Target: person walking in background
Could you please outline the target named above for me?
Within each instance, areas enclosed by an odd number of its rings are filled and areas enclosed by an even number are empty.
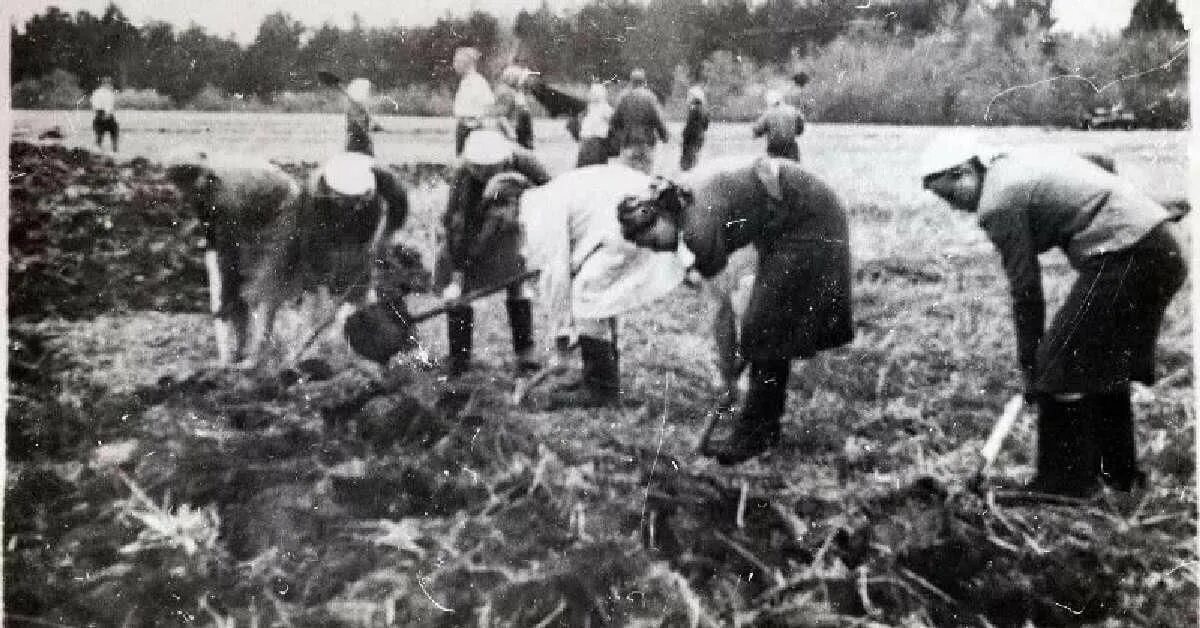
[[[687,171],[694,167],[704,142],[705,134],[709,125],[709,116],[707,111],[703,89],[699,86],[693,86],[688,91],[688,110],[685,124],[682,134],[681,147],[680,170]]]
[[[592,83],[589,91],[588,106],[580,125],[580,144],[576,167],[607,163],[610,153],[608,139],[613,109],[607,99],[607,91],[603,83]]]
[[[373,143],[371,137],[371,122],[369,112],[371,85],[369,80],[364,78],[356,78],[349,83],[345,91],[348,98],[346,151],[359,153],[374,156]]]
[[[533,73],[525,68],[513,65],[505,68],[495,92],[495,100],[498,115],[506,120],[513,129],[517,143],[524,148],[533,149],[533,136],[532,115],[526,92],[527,78]]]
[[[647,86],[645,70],[637,68],[630,73],[630,87],[619,96],[611,121],[610,137],[618,154],[622,161],[647,174],[653,170],[655,148],[658,141],[666,142],[668,138],[658,98]]]
[[[795,108],[783,102],[782,94],[775,90],[768,90],[765,96],[767,110],[761,115],[752,128],[755,138],[766,136],[767,144],[767,155],[775,157],[781,157],[799,161],[799,152],[797,138],[804,130],[804,121]]]
[[[1154,383],[1155,346],[1165,310],[1185,280],[1187,264],[1169,212],[1133,186],[1084,156],[1010,153],[995,155],[960,133],[941,136],[928,147],[921,170],[923,186],[959,210],[973,214],[999,252],[1010,289],[1019,364],[1024,375],[1027,397],[1038,405],[1036,475],[1028,486],[1031,491],[1081,497],[1095,493],[1100,482],[1123,492],[1145,484],[1146,476],[1138,468],[1130,395],[1130,382]],[[1058,245],[1078,275],[1048,329],[1044,327],[1046,308],[1038,255]]]
[[[806,72],[800,71],[794,74],[792,78],[792,84],[784,98],[785,102],[794,108],[800,116],[802,120],[808,117],[809,112],[809,106],[808,99],[804,93],[804,89],[810,81],[810,77]]]
[[[112,150],[118,152],[119,140],[119,126],[115,117],[116,99],[112,79],[108,77],[103,77],[99,85],[91,94],[90,103],[94,112],[93,127],[96,139],[97,148],[102,149],[102,142],[105,134],[111,134]]]
[[[515,216],[504,216],[505,209],[514,207],[515,199],[510,197],[515,187],[517,195],[527,187],[545,184],[550,178],[547,170],[532,151],[518,146],[497,129],[482,128],[472,132],[466,140],[460,163],[451,176],[450,192],[443,220],[446,242],[435,268],[435,283],[446,300],[458,299],[465,292],[494,285],[523,272],[524,262],[520,254],[520,231]],[[533,353],[531,300],[525,294],[523,284],[509,285],[506,304],[518,374],[539,368]],[[468,304],[460,304],[446,311],[449,350],[448,375],[456,378],[469,370],[473,343],[473,308]],[[512,185],[492,181],[502,175],[511,180]],[[494,192],[489,199],[488,188]]]
[[[455,135],[455,152],[456,156],[462,153],[466,139],[472,130],[479,128],[495,106],[495,97],[486,80],[476,69],[481,56],[478,50],[472,47],[456,48],[453,59],[453,67],[461,78],[455,97],[451,113],[457,120]]]

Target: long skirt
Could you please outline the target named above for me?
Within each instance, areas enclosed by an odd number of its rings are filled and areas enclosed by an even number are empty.
[[[819,351],[843,345],[853,340],[850,265],[850,252],[845,244],[810,240],[799,246],[765,252],[761,251],[756,278],[742,323],[741,336],[742,356],[749,360],[792,358],[810,358]]]
[[[1186,278],[1186,261],[1170,222],[1156,228],[1130,249],[1093,258],[1082,268],[1066,299],[1040,343],[1037,356],[1038,373],[1036,389],[1049,393],[1101,393],[1116,390],[1134,381],[1152,384],[1155,378],[1155,348],[1165,309]]]

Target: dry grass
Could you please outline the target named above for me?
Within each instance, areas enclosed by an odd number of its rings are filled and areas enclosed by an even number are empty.
[[[1131,496],[1110,494],[1085,505],[1004,505],[966,489],[976,452],[1005,399],[1018,389],[1005,288],[994,253],[969,220],[935,205],[916,188],[912,167],[925,131],[887,127],[815,128],[804,147],[806,162],[843,192],[854,216],[856,341],[796,367],[781,449],[731,471],[695,456],[689,448],[710,406],[709,340],[700,295],[682,288],[668,301],[626,316],[621,343],[625,385],[634,408],[552,412],[509,407],[508,334],[499,298],[478,307],[478,370],[452,388],[415,360],[380,378],[331,341],[320,352],[336,369],[333,379],[282,386],[274,376],[248,377],[208,370],[207,323],[201,315],[138,313],[75,323],[46,321],[18,329],[45,334],[41,378],[20,391],[31,398],[13,405],[9,429],[41,444],[10,458],[6,518],[6,611],[51,622],[148,625],[189,619],[224,626],[276,625],[981,625],[1092,623],[1116,625],[1195,624],[1196,574],[1190,287],[1173,303],[1162,335],[1160,369],[1185,374],[1146,394],[1136,407],[1141,459],[1153,477],[1151,490]],[[992,137],[1020,145],[1104,143],[1136,181],[1161,180],[1154,193],[1170,196],[1183,185],[1179,139],[1170,134],[1055,135],[1015,128]],[[415,189],[408,233],[417,248],[433,252],[444,185]],[[1019,481],[1031,473],[1032,429],[1027,417],[1010,436],[994,473]],[[756,150],[743,126],[715,126],[708,155]],[[1052,298],[1061,298],[1071,276],[1062,258],[1046,258]],[[422,327],[424,348],[435,358],[445,352],[441,322]],[[543,149],[552,165],[569,161],[569,144],[551,141]],[[123,444],[99,455],[97,442]]]

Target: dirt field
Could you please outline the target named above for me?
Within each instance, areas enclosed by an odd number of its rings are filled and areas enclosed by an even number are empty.
[[[921,192],[914,168],[934,128],[814,124],[801,142],[804,162],[841,192],[853,216],[856,341],[795,368],[781,449],[731,471],[690,453],[714,395],[705,303],[689,288],[626,318],[620,346],[628,409],[541,412],[542,391],[520,409],[509,406],[511,352],[500,297],[477,305],[477,369],[460,385],[448,386],[430,366],[446,351],[441,320],[422,326],[422,350],[382,374],[350,356],[334,332],[320,344],[308,371],[247,376],[215,370],[195,245],[172,201],[152,163],[183,143],[251,152],[299,167],[338,150],[345,122],[340,116],[122,112],[122,152],[112,167],[93,159],[40,189],[21,206],[83,234],[73,245],[101,258],[95,269],[65,252],[29,267],[63,284],[56,303],[78,305],[73,313],[47,317],[52,300],[15,319],[5,522],[5,608],[13,625],[172,625],[761,625],[1191,625],[1197,622],[1190,283],[1168,311],[1159,351],[1163,386],[1142,392],[1136,405],[1139,446],[1152,488],[1133,495],[1110,494],[1083,505],[1001,505],[966,488],[976,453],[1004,402],[1021,387],[999,259],[976,226]],[[1115,157],[1119,170],[1163,201],[1185,196],[1186,134],[1173,132],[1092,132],[1014,128],[981,131],[996,146],[1102,150]],[[444,163],[450,158],[451,121],[380,117],[376,149],[386,164]],[[413,210],[405,240],[428,256],[447,187],[435,178],[410,179]],[[14,130],[27,137],[55,124],[67,131],[66,146],[90,146],[88,112],[15,112]],[[1033,449],[1030,416],[1010,436],[994,473],[1014,481],[1029,479]],[[556,173],[572,164],[575,150],[559,121],[539,120],[539,150]],[[759,152],[745,124],[713,127],[703,157]],[[1047,254],[1048,297],[1060,300],[1072,276],[1064,258]],[[679,159],[676,144],[659,157],[664,173]],[[284,332],[302,338],[308,322],[295,316]],[[134,240],[140,224],[154,225],[153,237]],[[433,297],[417,294],[409,307],[422,309]],[[110,190],[118,181],[134,191],[124,198]]]

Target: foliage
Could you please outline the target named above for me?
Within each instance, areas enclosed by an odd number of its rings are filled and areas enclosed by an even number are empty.
[[[169,24],[154,21],[136,29],[113,4],[99,20],[82,10],[73,17],[52,7],[28,20],[23,33],[13,32],[13,70],[18,106],[66,106],[69,101],[50,84],[29,82],[59,69],[72,73],[86,92],[105,74],[115,75],[121,87],[156,90],[181,107],[246,109],[282,100],[277,110],[332,110],[329,99],[297,97],[297,93],[318,89],[313,78],[318,69],[367,78],[390,97],[386,110],[409,114],[444,114],[444,97],[457,82],[448,62],[456,46],[474,45],[486,55],[484,70],[494,77],[508,62],[526,63],[554,82],[621,81],[634,66],[646,68],[652,89],[666,100],[677,99],[688,82],[702,82],[717,95],[716,119],[746,120],[761,110],[762,81],[784,84],[791,73],[804,68],[817,79],[810,86],[810,113],[823,120],[958,123],[1074,123],[1079,111],[1097,101],[1124,101],[1156,124],[1179,125],[1186,119],[1186,59],[1178,59],[1155,73],[1146,72],[1180,53],[1180,17],[1171,0],[1139,0],[1124,36],[1092,39],[1053,34],[1049,0],[986,3],[975,0],[886,0],[859,7],[843,0],[798,1],[592,0],[572,10],[555,13],[548,6],[518,13],[511,32],[486,12],[442,18],[426,28],[369,27],[356,15],[348,29],[326,24],[312,30],[281,11],[265,17],[248,48],[193,26],[177,34]],[[753,73],[736,77],[743,85],[730,89],[726,56]],[[1096,93],[1100,85],[1136,74],[1138,78]]]

